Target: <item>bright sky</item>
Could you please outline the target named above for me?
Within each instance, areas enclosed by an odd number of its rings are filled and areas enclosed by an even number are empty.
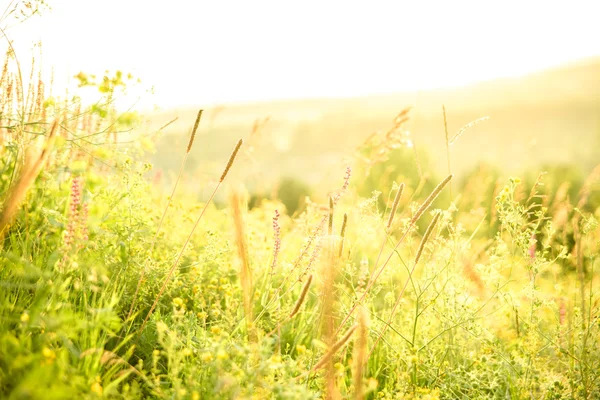
[[[578,59],[600,55],[600,5],[598,1],[505,0],[501,1],[350,1],[305,0],[301,1],[153,0],[47,0],[54,10],[7,30],[24,60],[30,58],[28,48],[33,40],[43,39],[44,66],[54,66],[56,84],[60,85],[79,71],[101,74],[106,69],[131,72],[148,86],[154,85],[156,94],[150,101],[161,106],[194,105],[288,98],[345,96],[426,89],[434,87],[459,85],[479,80],[524,73]],[[10,0],[0,0],[0,14],[4,9]]]

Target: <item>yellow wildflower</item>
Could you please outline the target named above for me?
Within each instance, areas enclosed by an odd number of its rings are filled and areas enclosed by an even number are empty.
[[[270,361],[273,363],[278,364],[282,362],[281,356],[277,355],[273,355],[272,357],[271,355]]]
[[[91,390],[92,392],[97,394],[97,395],[101,396],[103,392],[103,388],[100,382],[101,382],[101,380],[99,376],[97,376],[95,381],[91,386]]]
[[[183,301],[180,297],[177,297],[173,299],[173,304],[178,307],[179,307],[183,306],[184,302]]]
[[[45,361],[45,362],[50,364],[53,363],[56,358],[56,355],[54,351],[46,347],[45,346],[42,350],[42,356],[44,357]]]
[[[91,386],[91,390],[92,392],[97,394],[97,395],[101,396],[103,392],[103,388],[101,384],[98,382],[94,382]]]
[[[296,350],[298,354],[305,354],[306,352],[306,346],[301,344],[299,344],[296,346]]]
[[[23,323],[27,323],[29,321],[30,317],[28,313],[26,312],[25,312],[21,315],[20,320]]]
[[[220,360],[225,360],[229,358],[228,354],[225,350],[221,349],[217,351],[217,358]]]

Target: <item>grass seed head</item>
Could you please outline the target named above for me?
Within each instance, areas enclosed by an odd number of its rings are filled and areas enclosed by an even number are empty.
[[[438,196],[445,186],[450,182],[454,175],[450,174],[443,181],[439,183],[418,209],[411,220],[411,224],[414,224],[423,214],[431,205]]]
[[[289,316],[289,318],[292,318],[297,314],[301,307],[305,299],[312,282],[313,277],[312,273],[308,278],[302,289],[301,293],[292,311]]]
[[[401,183],[396,194],[392,207],[389,217],[387,225],[387,229],[389,230],[393,222],[397,209],[398,205],[404,189],[405,185],[404,183]]]
[[[341,257],[343,252],[344,246],[344,242],[347,224],[348,217],[347,213],[344,213],[341,230],[340,235],[340,246],[339,250],[338,257]]]
[[[193,145],[196,134],[201,118],[203,111],[204,110],[200,109],[197,115],[193,129],[190,138],[186,152],[188,153],[190,152]]]
[[[222,175],[219,182],[223,182],[229,171],[235,159],[240,148],[243,143],[243,139],[240,139],[236,145],[236,146],[233,151],[226,166]]]
[[[424,235],[420,243],[415,259],[415,263],[416,265],[419,261],[421,256],[424,248],[432,233],[440,217],[441,213],[437,212],[439,213],[436,213],[433,219],[428,226]]]

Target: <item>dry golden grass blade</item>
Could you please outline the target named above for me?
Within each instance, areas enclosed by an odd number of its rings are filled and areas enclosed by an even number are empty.
[[[600,178],[600,165],[597,165],[592,171],[585,180],[583,185],[579,193],[579,200],[576,207],[582,209],[587,203],[592,192],[593,186]]]
[[[354,343],[353,356],[353,369],[352,374],[354,386],[354,400],[364,400],[363,382],[364,368],[368,359],[367,351],[368,343],[368,319],[366,310],[361,306],[358,312],[357,321],[356,338]]]
[[[237,191],[233,191],[230,197],[230,204],[233,212],[233,216],[235,232],[235,240],[238,252],[238,256],[240,260],[240,283],[242,288],[243,298],[243,304],[247,328],[247,333],[250,338],[255,336],[252,333],[252,324],[253,320],[252,311],[252,274],[248,254],[244,223],[241,206],[242,202],[242,197]]]
[[[4,201],[2,211],[0,214],[0,242],[3,241],[5,235],[29,189],[32,185],[46,162],[52,149],[55,136],[57,131],[58,121],[55,120],[46,139],[44,147],[40,153],[36,155],[33,150],[30,150],[27,155],[23,166],[18,177],[8,191],[8,194]]]
[[[332,345],[330,349],[320,360],[317,364],[316,363],[310,371],[315,371],[324,367],[331,359],[337,352],[337,351],[347,343],[358,326],[358,323],[349,328],[346,332],[341,339],[336,342]]]

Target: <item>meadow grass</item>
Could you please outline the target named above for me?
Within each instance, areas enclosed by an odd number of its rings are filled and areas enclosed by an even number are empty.
[[[175,193],[178,178],[169,196],[151,182],[152,167],[131,151],[141,152],[145,138],[135,140],[126,154],[118,141],[124,134],[123,117],[107,101],[102,111],[45,97],[42,84],[33,83],[29,91],[18,89],[19,78],[8,71],[2,74],[0,105],[0,173],[2,230],[0,264],[0,398],[310,399],[315,398],[386,399],[540,398],[549,399],[600,398],[597,252],[600,246],[599,208],[588,200],[597,188],[598,172],[593,173],[575,199],[561,186],[552,192],[544,185],[547,175],[528,185],[516,177],[502,183],[482,168],[465,182],[454,182],[453,197],[447,194],[452,174],[436,182],[423,176],[417,187],[401,182],[366,197],[357,195],[370,170],[385,161],[409,115],[408,108],[398,115],[383,141],[364,145],[385,150],[372,159],[357,158],[353,170],[340,171],[339,187],[311,202],[302,213],[291,217],[276,197],[248,210],[244,189],[231,192],[229,203],[219,208],[211,201],[231,169],[244,168],[240,140],[230,155],[222,154],[224,168],[208,200],[202,202],[192,193]],[[188,154],[201,117],[199,112],[184,156]],[[450,169],[450,145],[463,131],[446,140]]]

